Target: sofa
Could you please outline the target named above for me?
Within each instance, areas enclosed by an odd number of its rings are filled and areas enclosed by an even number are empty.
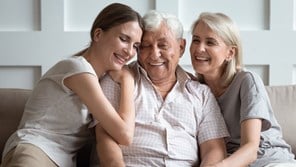
[[[27,100],[31,93],[31,90],[25,89],[16,89],[0,88],[0,163],[1,165],[2,154],[4,147],[6,141],[12,133],[16,130],[19,123],[21,119],[25,104]],[[77,157],[77,167],[85,167],[89,166],[89,159],[91,152],[91,143],[89,143],[79,150]]]
[[[277,119],[282,128],[283,132],[284,138],[292,147],[293,153],[296,154],[296,102],[296,85],[286,85],[282,86],[265,86],[268,94]],[[1,158],[4,145],[9,136],[16,130],[19,122],[21,118],[25,103],[29,96],[30,96],[31,90],[23,89],[16,89],[0,88],[0,154]],[[78,152],[77,162],[77,166],[88,166],[91,145],[87,145]]]

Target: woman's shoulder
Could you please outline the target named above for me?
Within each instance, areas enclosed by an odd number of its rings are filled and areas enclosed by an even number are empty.
[[[53,66],[53,69],[60,71],[93,71],[93,69],[91,65],[81,56],[74,56],[72,57],[66,58],[62,60],[61,60]]]
[[[68,66],[72,67],[71,66],[75,67],[76,66],[78,67],[82,65],[89,64],[85,59],[84,57],[80,56],[71,56],[73,57],[69,57],[59,61],[57,64],[58,65]]]
[[[263,82],[260,76],[255,72],[245,69],[240,71],[236,74],[234,81],[235,82],[239,82],[241,84],[245,84],[252,85],[257,84],[255,85],[259,84],[263,84]]]
[[[72,57],[66,58],[62,60],[59,61],[54,65],[43,75],[42,79],[46,78],[59,77],[57,76],[61,77],[70,76],[79,73],[85,73],[83,72],[94,74],[95,76],[95,72],[91,65],[82,57],[80,56],[74,56]]]
[[[265,87],[263,81],[259,75],[255,72],[248,70],[243,70],[239,72],[238,72],[236,76],[235,75],[234,83],[232,84],[236,85],[240,85],[238,87],[241,92],[246,95],[249,94],[261,94],[263,90],[264,91],[265,91]]]

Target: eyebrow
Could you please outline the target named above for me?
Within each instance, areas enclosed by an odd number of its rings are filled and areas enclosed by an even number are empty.
[[[216,38],[212,37],[206,37],[207,40],[211,40],[218,41]],[[201,38],[197,35],[193,35],[193,38]]]
[[[156,41],[163,42],[167,42],[168,41],[166,37],[164,37],[159,39]]]
[[[201,38],[197,35],[192,35],[192,38]]]

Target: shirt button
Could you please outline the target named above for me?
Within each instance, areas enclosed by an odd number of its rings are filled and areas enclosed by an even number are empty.
[[[157,114],[155,114],[155,120],[156,122],[160,122],[161,121],[159,115]]]

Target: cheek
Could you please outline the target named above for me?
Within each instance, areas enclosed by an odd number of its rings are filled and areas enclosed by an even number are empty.
[[[175,55],[171,57],[170,63],[174,69],[178,64],[180,59],[180,56],[179,55]]]
[[[139,58],[143,59],[147,59],[151,54],[151,53],[150,49],[144,48],[146,49],[140,49],[139,54]]]
[[[189,51],[192,56],[194,53],[194,46],[191,44],[189,48]]]
[[[217,55],[212,57],[211,63],[216,66],[222,66],[225,60],[224,56],[220,54],[220,56],[218,53]]]
[[[144,59],[148,59],[147,58],[146,54],[144,54],[141,52],[140,52],[138,57],[138,61],[142,63],[143,66],[143,62],[146,60]]]

